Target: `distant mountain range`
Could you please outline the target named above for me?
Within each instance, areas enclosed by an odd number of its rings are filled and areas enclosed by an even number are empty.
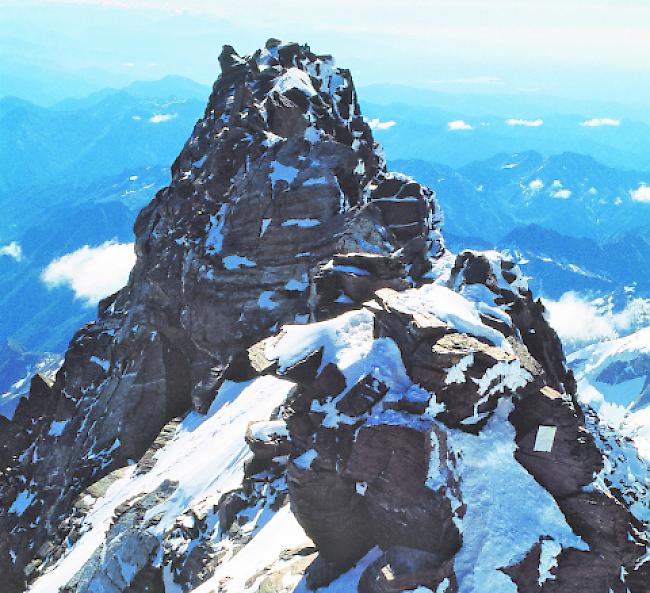
[[[364,111],[370,121],[391,122],[390,126],[379,127],[376,134],[391,159],[421,159],[441,163],[456,168],[503,153],[509,154],[536,151],[545,157],[566,152],[588,155],[611,167],[622,169],[650,170],[650,121],[629,115],[625,117],[617,115],[623,108],[567,113],[553,110],[553,103],[539,107],[519,105],[516,99],[502,98],[502,105],[497,109],[498,98],[485,98],[486,105],[495,107],[491,113],[479,110],[480,96],[469,99],[445,95],[435,104],[407,104],[413,93],[405,93],[403,98],[390,103],[372,102],[381,98],[377,94],[362,90]],[[640,116],[640,109],[630,109],[633,114]]]
[[[74,184],[119,173],[128,169],[168,162],[172,160],[205,107],[197,98],[199,85],[178,77],[151,83],[138,83],[124,89],[101,91],[85,99],[65,101],[51,108],[40,107],[8,96],[0,100],[0,192],[30,191],[36,186],[63,181]],[[210,91],[203,89],[204,96]]]
[[[4,353],[0,373],[0,392],[26,374],[26,367],[39,361],[39,353],[63,351],[75,329],[95,316],[95,309],[75,297],[69,288],[47,288],[42,279],[43,270],[53,261],[85,246],[96,247],[108,241],[131,243],[133,235],[132,226],[138,212],[169,179],[169,168],[160,164],[171,161],[181,148],[203,110],[209,89],[181,77],[169,77],[159,81],[135,83],[124,89],[106,89],[83,99],[66,100],[50,108],[40,107],[18,98],[6,97],[0,100],[0,191],[0,278],[5,288],[0,296],[0,347]]]
[[[650,173],[624,171],[605,166],[590,157],[569,153],[544,158],[537,152],[510,155],[500,154],[487,160],[469,164],[459,169],[420,160],[397,160],[391,165],[422,180],[435,190],[443,209],[448,240],[452,246],[461,244],[486,249],[508,249],[523,262],[537,293],[554,298],[569,290],[599,293],[623,292],[625,286],[634,287],[636,294],[650,295],[650,279],[638,273],[650,259],[650,202],[632,196],[645,197],[644,183],[650,179]]]
[[[0,296],[0,310],[7,312],[0,320],[0,344],[10,340],[31,352],[64,350],[74,328],[95,316],[95,311],[72,297],[68,289],[48,289],[41,280],[42,271],[53,260],[87,245],[96,246],[108,241],[132,242],[132,224],[138,212],[169,179],[169,168],[161,165],[177,154],[202,111],[209,89],[182,77],[168,77],[159,81],[135,83],[123,89],[106,89],[83,99],[69,99],[49,108],[40,107],[23,100],[7,97],[0,100],[0,202],[3,214],[0,220],[0,247],[14,244],[20,251],[20,257],[0,256],[0,275],[6,288]]]
[[[625,286],[633,286],[635,294],[650,295],[650,281],[638,275],[650,256],[650,209],[644,184],[650,181],[650,173],[614,167],[610,161],[627,157],[606,143],[622,145],[627,134],[642,134],[646,125],[623,121],[620,126],[585,127],[578,124],[589,117],[564,114],[545,119],[541,127],[505,124],[506,106],[469,98],[454,103],[448,96],[368,88],[359,92],[368,101],[364,111],[394,168],[408,173],[435,189],[444,211],[447,242],[451,246],[509,249],[523,265],[537,293],[556,299],[568,290],[613,295],[625,302]],[[32,353],[63,351],[75,327],[95,316],[95,310],[76,298],[68,288],[47,288],[40,277],[48,263],[85,245],[96,246],[110,240],[126,243],[132,241],[132,225],[138,211],[168,182],[168,168],[160,164],[172,161],[203,111],[210,88],[182,77],[170,76],[158,81],[141,81],[120,89],[105,89],[82,99],[66,99],[47,109],[13,97],[0,98],[0,207],[0,249],[15,243],[21,249],[21,258],[0,255],[0,276],[6,289],[0,298],[0,333],[0,344]],[[2,379],[15,380],[25,374],[24,364],[33,357],[12,354],[13,375],[5,364]],[[640,163],[650,152],[640,143],[626,146]],[[583,147],[585,154],[565,152],[546,154],[563,146]],[[518,116],[528,113],[526,104],[512,99],[513,111]],[[463,121],[474,130],[449,130],[449,121]],[[545,151],[530,150],[542,138]],[[604,154],[609,165],[602,164],[594,156]],[[393,103],[400,97],[412,105]]]

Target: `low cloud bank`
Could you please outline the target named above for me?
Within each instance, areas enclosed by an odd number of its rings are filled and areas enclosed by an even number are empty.
[[[0,247],[0,256],[7,256],[12,258],[18,261],[22,261],[22,249],[20,245],[15,241]]]
[[[567,292],[557,301],[544,299],[548,320],[559,336],[569,349],[579,348],[588,344],[625,335],[650,322],[650,301],[645,299],[637,298],[630,300],[626,307],[619,311],[614,311],[611,302],[601,299],[589,300],[574,292]]]
[[[631,198],[635,201],[641,202],[650,203],[650,185],[642,184],[635,190],[630,191]]]
[[[620,120],[612,118],[594,118],[581,122],[579,125],[583,127],[600,127],[604,126],[615,127],[620,125]]]
[[[540,127],[545,122],[541,119],[536,119],[532,120],[512,118],[511,119],[507,119],[505,123],[509,126]]]
[[[462,120],[455,120],[448,122],[448,129],[451,131],[469,130],[473,130],[474,127]]]
[[[374,118],[367,121],[369,127],[374,130],[385,130],[390,128],[396,125],[396,122],[392,120],[386,121],[382,121],[378,118]]]
[[[132,243],[125,244],[109,241],[97,247],[84,246],[78,250],[54,260],[44,269],[41,275],[42,281],[50,288],[61,286],[67,286],[73,290],[76,299],[84,301],[86,305],[91,306],[97,303],[103,298],[115,292],[125,285],[136,259]]]

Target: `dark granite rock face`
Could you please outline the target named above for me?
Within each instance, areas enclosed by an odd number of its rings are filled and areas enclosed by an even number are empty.
[[[24,528],[23,540],[44,541],[76,494],[116,466],[139,459],[167,421],[192,408],[206,412],[235,355],[272,332],[280,324],[316,316],[320,305],[311,298],[312,272],[316,265],[352,253],[369,262],[369,275],[359,284],[353,274],[340,278],[341,292],[362,300],[380,286],[405,286],[407,273],[414,281],[429,269],[429,258],[441,252],[433,193],[406,178],[386,173],[382,154],[361,114],[350,72],[334,67],[331,57],[315,55],[307,46],[274,43],[244,58],[226,46],[219,60],[222,72],[213,89],[205,113],[172,167],[172,180],[139,215],[135,225],[137,262],[126,288],[100,303],[98,319],[75,334],[45,406],[36,383],[32,390],[36,409],[19,414],[16,425],[22,427],[24,418],[35,419],[29,435],[34,447],[50,451],[35,464],[12,461],[25,450],[25,442],[7,439],[5,454],[12,474],[0,493],[5,509],[26,481],[34,497],[29,512],[43,517],[38,526]],[[26,548],[14,564],[0,552],[0,565],[8,575],[30,559]],[[10,514],[0,518],[0,530],[6,534],[22,521]],[[50,418],[66,423],[60,435],[50,436]]]

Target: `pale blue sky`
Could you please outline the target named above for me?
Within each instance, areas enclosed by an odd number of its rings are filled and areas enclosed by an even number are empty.
[[[311,43],[314,51],[334,54],[339,64],[352,69],[358,85],[389,82],[449,91],[486,92],[522,92],[650,104],[650,0],[362,0],[353,2],[304,0],[242,1],[79,0],[71,1],[0,0],[0,73],[43,79],[55,72],[85,78],[90,86],[120,85],[136,79],[157,78],[172,72],[210,84],[219,72],[216,60],[222,43],[231,43],[242,52],[251,52],[271,36]]]

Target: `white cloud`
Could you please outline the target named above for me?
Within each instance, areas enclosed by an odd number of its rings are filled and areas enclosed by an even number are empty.
[[[553,197],[557,199],[565,199],[565,200],[570,198],[572,194],[572,191],[567,189],[562,189],[552,194]]]
[[[149,122],[156,124],[159,123],[163,122],[168,121],[177,117],[177,113],[172,113],[174,114],[157,114],[149,118]]]
[[[630,195],[633,200],[641,202],[650,202],[650,186],[643,183],[635,190],[631,190]]]
[[[454,120],[447,123],[449,131],[469,130],[473,130],[472,126],[462,120]]]
[[[594,118],[581,122],[579,125],[583,127],[590,127],[613,126],[619,126],[621,122],[617,119],[611,118]]]
[[[539,127],[543,125],[544,121],[541,119],[530,120],[522,119],[511,118],[504,121],[509,126],[516,126],[535,127]]]
[[[125,285],[136,259],[132,243],[124,244],[109,241],[97,247],[92,248],[87,245],[73,252],[52,261],[42,272],[41,279],[48,287],[67,286],[74,290],[75,298],[85,301],[87,305],[93,305],[103,298],[113,293]]]
[[[544,188],[544,182],[540,179],[536,179],[532,181],[531,181],[528,186],[530,190],[535,191],[536,191],[540,190]]]
[[[386,121],[382,121],[378,118],[374,118],[366,121],[370,128],[374,130],[385,130],[390,128],[396,125],[396,122],[392,120]]]
[[[6,256],[11,257],[17,261],[22,261],[22,249],[20,245],[16,241],[12,241],[12,242],[4,246],[0,247],[0,256]]]
[[[574,291],[563,294],[559,301],[545,300],[544,303],[547,309],[549,322],[563,341],[574,343],[586,343],[598,340],[616,337],[616,332],[611,321],[607,317],[602,316],[597,306],[581,298]]]
[[[559,336],[568,346],[576,348],[601,340],[615,338],[634,331],[640,327],[647,325],[650,320],[650,300],[639,298],[631,299],[624,309],[618,312],[613,312],[613,307],[611,302],[598,299],[591,301],[585,299],[575,292],[567,292],[557,301],[544,299],[548,320]]]

